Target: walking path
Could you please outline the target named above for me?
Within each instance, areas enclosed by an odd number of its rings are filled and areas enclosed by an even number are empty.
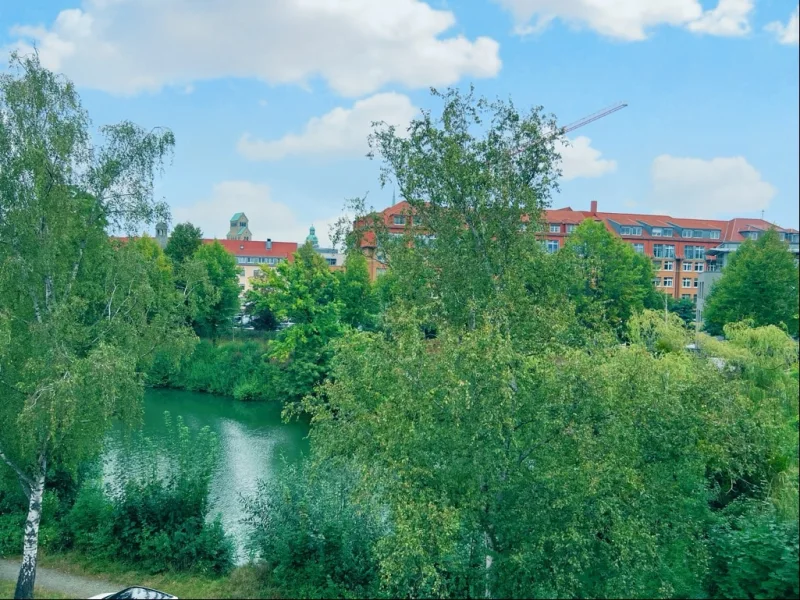
[[[95,579],[68,574],[42,567],[37,567],[36,586],[74,598],[86,598],[103,593],[117,592],[127,586]],[[20,565],[18,561],[0,559],[0,580],[16,581]]]

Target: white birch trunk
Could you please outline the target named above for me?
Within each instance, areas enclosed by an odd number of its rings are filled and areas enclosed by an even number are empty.
[[[33,598],[38,550],[38,542],[39,528],[42,511],[42,503],[45,479],[43,470],[33,481],[30,487],[29,509],[25,525],[23,548],[23,556],[15,592],[15,599]]]

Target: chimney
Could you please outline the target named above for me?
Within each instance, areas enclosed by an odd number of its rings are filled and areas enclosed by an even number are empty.
[[[592,200],[590,206],[590,211],[592,216],[597,216],[597,202],[596,200]]]
[[[266,241],[266,248],[267,250],[271,250],[272,248],[272,240],[268,238]]]

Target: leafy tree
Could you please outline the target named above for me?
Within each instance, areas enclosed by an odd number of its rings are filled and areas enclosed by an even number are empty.
[[[705,305],[703,316],[706,330],[713,335],[721,334],[725,324],[752,319],[755,325],[783,325],[791,335],[798,336],[798,317],[800,298],[798,290],[798,268],[785,243],[780,240],[776,231],[770,230],[755,241],[747,240],[731,255],[729,264],[724,268],[722,276],[714,285]]]
[[[693,300],[686,298],[676,300],[670,296],[669,301],[668,310],[678,316],[684,323],[686,327],[694,327],[696,316],[696,305]]]
[[[577,259],[578,273],[574,276],[575,284],[571,289],[571,297],[575,300],[579,313],[585,321],[592,322],[596,317],[608,322],[621,334],[625,325],[633,315],[641,312],[654,294],[652,264],[646,257],[635,252],[631,246],[612,234],[602,223],[587,219],[582,222],[568,239],[565,247],[566,253]]]
[[[111,245],[104,229],[110,227],[132,231],[144,223],[167,218],[167,206],[153,200],[153,177],[175,142],[171,131],[145,130],[129,122],[100,128],[105,145],[94,146],[89,119],[71,82],[44,69],[36,56],[11,55],[11,70],[0,75],[0,344],[0,386],[3,398],[0,410],[0,458],[15,473],[28,499],[22,562],[15,597],[33,597],[44,486],[50,467],[71,468],[99,451],[104,434],[115,416],[129,422],[139,415],[142,392],[140,369],[156,345],[189,341],[179,327],[175,307],[162,304],[168,299],[163,266],[147,257],[147,244]]]
[[[364,255],[358,250],[348,252],[343,270],[336,272],[339,279],[338,293],[341,304],[341,320],[344,324],[361,329],[370,329],[374,328],[378,309],[377,298],[370,280],[367,261]]]
[[[176,225],[167,243],[165,250],[166,255],[176,264],[180,265],[191,259],[202,244],[202,230],[188,222]]]
[[[341,327],[339,319],[338,280],[330,270],[325,260],[307,242],[295,253],[292,261],[282,262],[263,279],[254,280],[253,284],[257,302],[264,302],[280,321],[293,323],[285,329],[270,344],[267,355],[269,359],[280,365],[280,375],[276,384],[276,392],[282,399],[293,400],[301,398],[323,379],[327,373],[332,352],[330,341],[340,335]]]
[[[209,336],[215,341],[222,331],[232,325],[232,319],[238,312],[240,307],[239,298],[239,277],[240,269],[237,265],[236,260],[216,239],[213,243],[202,245],[195,254],[188,269],[196,269],[199,284],[194,288],[192,313],[195,327],[200,334]]]

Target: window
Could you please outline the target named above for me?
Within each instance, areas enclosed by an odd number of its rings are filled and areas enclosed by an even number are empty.
[[[663,281],[664,283],[664,287],[666,287],[671,288],[673,285],[673,278],[671,277],[665,277]]]
[[[686,277],[682,279],[682,287],[685,288],[691,288],[692,286],[692,279],[690,278],[686,278]]]
[[[716,230],[714,230],[710,232],[710,239],[719,239],[720,237],[720,231]]]
[[[657,277],[653,279],[653,284],[654,286],[659,287],[661,286],[661,278],[659,277]]]
[[[691,298],[691,294],[681,294],[681,299],[684,300],[688,300]]]
[[[406,221],[406,217],[403,215],[394,215],[393,220],[394,225],[405,225]]]
[[[558,251],[559,249],[559,244],[558,240],[547,240],[546,245],[546,251],[549,253],[554,253]]]
[[[549,228],[550,233],[559,233],[561,232],[561,228],[559,224],[551,224],[550,223]]]
[[[336,258],[326,258],[326,261],[329,266],[336,266],[337,261]]]
[[[663,237],[672,237],[673,235],[673,229],[671,228],[664,228],[663,231]]]
[[[675,246],[671,244],[654,244],[653,256],[659,258],[675,258]]]
[[[574,224],[567,224],[566,227],[566,232],[568,233],[573,233],[577,226]]]
[[[661,237],[663,232],[662,228],[658,227],[654,227],[653,229],[652,227],[652,236],[657,237]]]
[[[263,273],[261,269],[254,269],[253,276],[254,277],[260,277],[262,274]]]
[[[699,286],[699,279],[694,279],[693,282],[693,286],[691,287],[698,288]]]
[[[693,237],[693,231],[689,229],[686,229],[682,230],[682,237],[685,238],[689,238]]]
[[[635,252],[642,254],[644,253],[644,244],[642,243],[634,243],[633,246]]]
[[[698,294],[694,294],[693,297],[694,302],[697,302]]]
[[[800,234],[791,234],[791,243],[800,243]]]
[[[703,272],[704,270],[705,264],[702,262],[696,262],[694,266],[694,270],[697,272]]]
[[[672,261],[664,261],[663,266],[663,270],[666,271],[673,271],[674,269],[674,262]]]
[[[642,228],[635,226],[620,226],[620,235],[629,235],[640,236],[642,233]]]
[[[246,227],[247,225],[248,224],[244,221],[241,221],[239,224],[240,227]]]
[[[693,263],[691,262],[684,262],[682,268],[682,270],[688,272],[693,270]]]
[[[684,251],[685,258],[690,259],[704,259],[706,252],[705,247],[701,246],[694,246],[686,245]]]

